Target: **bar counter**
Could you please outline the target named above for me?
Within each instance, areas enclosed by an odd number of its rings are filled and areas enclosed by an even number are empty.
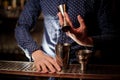
[[[84,72],[80,71],[80,65],[78,64],[70,64],[68,69],[63,72],[63,71],[55,73],[45,73],[37,72],[33,64],[33,62],[17,61],[0,61],[0,74],[7,74],[21,76],[39,77],[50,77],[65,78],[72,78],[76,79],[74,78],[87,79],[103,79],[101,80],[109,79],[116,80],[114,79],[120,80],[120,65],[104,65],[92,64],[88,64],[88,67],[86,71]]]

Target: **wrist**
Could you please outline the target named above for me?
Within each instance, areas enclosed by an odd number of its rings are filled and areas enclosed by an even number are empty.
[[[93,47],[93,41],[92,37],[87,37],[89,38],[84,39],[84,46]]]

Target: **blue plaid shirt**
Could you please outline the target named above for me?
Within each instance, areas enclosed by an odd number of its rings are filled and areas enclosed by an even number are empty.
[[[64,3],[68,5],[67,6],[68,10],[67,11],[74,26],[77,27],[80,25],[77,19],[77,15],[81,15],[84,19],[87,27],[88,33],[88,35],[92,37],[94,41],[95,47],[102,45],[110,40],[114,37],[115,31],[111,22],[112,22],[110,18],[111,15],[109,7],[107,0],[29,0],[26,4],[19,18],[17,25],[15,29],[15,36],[18,43],[20,47],[24,50],[26,54],[30,54],[34,51],[40,49],[44,50],[43,51],[51,56],[55,57],[55,45],[59,42],[65,42],[60,38],[61,34],[65,36],[63,37],[66,38],[66,42],[70,43],[71,45],[71,54],[74,54],[77,49],[83,48],[83,46],[81,46],[76,43],[71,39],[65,35],[66,34],[62,32],[60,27],[57,14],[58,12],[58,7],[59,5]],[[32,29],[35,24],[37,20],[39,15],[42,11],[44,19],[44,31],[43,36],[41,47],[41,48],[39,47],[30,34],[30,30]],[[43,26],[41,26],[39,27],[43,27]]]

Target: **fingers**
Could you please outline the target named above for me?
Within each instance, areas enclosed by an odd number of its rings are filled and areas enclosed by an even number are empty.
[[[77,17],[80,24],[83,25],[84,24],[84,20],[79,14]]]
[[[46,59],[42,59],[38,61],[35,61],[34,63],[38,72],[45,73],[54,73],[58,71],[61,71],[61,69],[59,65],[57,64],[56,60],[55,60],[52,58],[48,56],[48,58]]]
[[[64,18],[66,19],[67,23],[71,26],[73,26],[69,16],[65,11],[64,13],[64,17],[61,12],[60,12],[57,14],[59,18],[59,22],[61,26],[64,24]]]
[[[47,57],[48,60],[57,71],[60,71],[61,70],[60,66],[56,61],[54,58],[49,57],[48,59]],[[46,65],[49,66],[49,64]],[[51,68],[51,70],[52,70],[52,69]]]
[[[42,73],[48,73],[46,72],[53,73],[56,71],[54,67],[47,61],[44,61],[44,63],[41,63],[42,72],[41,70]]]
[[[54,58],[46,54],[42,51],[40,50],[35,51],[33,54],[32,52],[32,57],[34,61],[34,63],[37,69],[37,71],[43,72],[44,73],[49,72],[53,73],[54,72],[60,71],[61,69],[60,65],[58,64]]]
[[[64,25],[62,13],[60,12],[57,14],[59,18],[59,22],[62,27],[63,23]]]
[[[71,20],[70,19],[69,15],[65,12],[64,11],[64,16],[67,21],[71,27],[72,29],[73,27],[73,25]],[[85,27],[85,23],[83,18],[79,15],[77,16],[78,20],[78,21],[82,27]],[[59,21],[60,25],[63,25],[64,21],[62,13],[58,12],[60,13],[57,14],[59,18]]]
[[[72,22],[70,19],[69,15],[65,12],[65,14],[64,12],[65,18],[71,27],[73,27]]]
[[[77,17],[78,19],[79,24],[80,22],[80,28],[83,30],[85,27],[86,29],[84,20],[79,14]]]
[[[56,58],[55,59],[57,63],[61,66],[63,66],[62,60],[60,56],[56,56]]]

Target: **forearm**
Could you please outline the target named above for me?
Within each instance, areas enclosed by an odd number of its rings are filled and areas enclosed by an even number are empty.
[[[27,29],[25,29],[25,26],[24,26],[20,25],[22,26],[17,26],[15,30],[15,37],[17,41],[18,45],[20,45],[23,49],[27,49],[30,54],[34,51],[38,49],[39,49],[39,48],[36,42],[32,37]]]
[[[17,41],[18,45],[20,45],[23,49],[27,50],[30,54],[34,51],[39,49],[38,45],[37,44],[33,38],[32,37],[30,33],[30,30],[34,27],[40,13],[40,5],[37,3],[40,1],[36,0],[31,0],[26,3],[24,8],[23,11],[22,11],[17,23],[15,30],[15,37]]]

